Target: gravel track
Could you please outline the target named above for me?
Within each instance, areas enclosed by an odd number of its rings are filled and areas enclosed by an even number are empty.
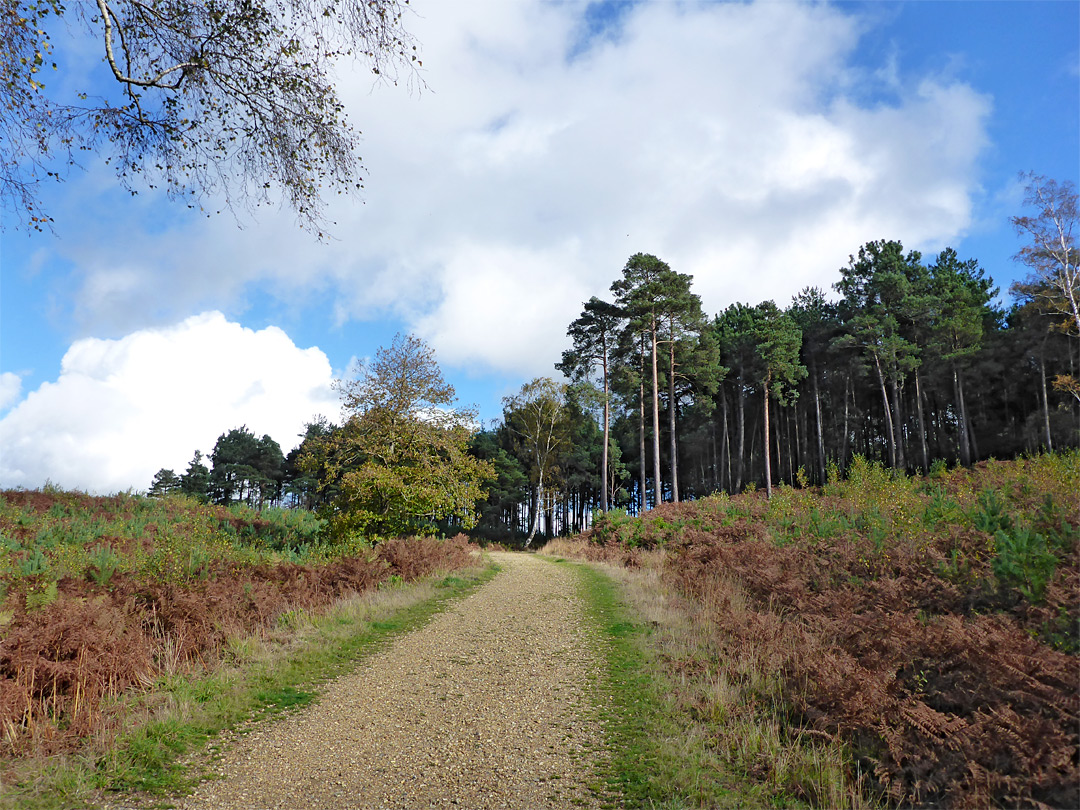
[[[318,703],[240,737],[216,764],[222,779],[205,782],[181,806],[189,810],[259,808],[532,808],[597,807],[600,800],[586,788],[602,750],[602,733],[594,717],[589,683],[599,671],[597,654],[578,599],[573,571],[527,555],[494,553],[502,571],[489,583],[326,687]]]

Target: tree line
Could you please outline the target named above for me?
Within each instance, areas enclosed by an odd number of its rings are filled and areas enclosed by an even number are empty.
[[[482,483],[496,477],[490,465],[470,450],[477,424],[475,411],[457,406],[455,390],[443,377],[431,348],[413,335],[397,335],[390,347],[380,348],[372,361],[358,366],[356,379],[336,381],[343,403],[343,422],[336,425],[320,415],[306,425],[300,443],[286,457],[270,435],[259,439],[244,426],[220,435],[209,458],[209,468],[199,450],[182,476],[164,468],[155,475],[148,494],[157,497],[178,493],[216,504],[244,503],[256,509],[272,505],[318,510],[326,518],[328,537],[343,539],[353,535],[368,538],[467,530],[476,524],[476,502],[483,497]]]
[[[1031,272],[1011,288],[1012,304],[1000,306],[992,279],[950,247],[928,259],[891,239],[866,243],[840,270],[831,292],[808,286],[783,309],[774,302],[734,303],[708,318],[692,280],[652,254],[633,254],[611,285],[609,299],[591,298],[568,328],[571,345],[555,365],[562,378],[537,378],[503,401],[502,420],[484,428],[471,410],[459,408],[429,346],[413,336],[399,337],[352,381],[339,383],[345,406],[342,425],[316,418],[287,458],[273,440],[238,428],[220,437],[206,467],[198,452],[185,474],[160,471],[151,490],[157,494],[173,488],[216,502],[278,503],[322,510],[338,535],[469,530],[486,539],[532,539],[586,528],[594,511],[619,507],[633,513],[715,492],[822,483],[860,455],[907,472],[1080,444],[1080,294],[1075,237],[1078,198],[1072,185],[1029,175],[1026,202],[1037,214],[1012,220],[1029,241],[1018,257]]]
[[[581,530],[592,512],[616,506],[638,514],[663,502],[760,487],[770,494],[775,483],[817,484],[844,470],[857,454],[907,472],[1077,445],[1080,440],[1080,287],[1076,241],[1077,195],[1072,185],[1028,174],[1026,203],[1036,214],[1011,220],[1028,243],[1017,256],[1030,273],[1011,287],[1012,303],[997,304],[998,291],[974,259],[962,258],[950,247],[927,259],[893,239],[867,243],[841,268],[831,296],[816,286],[804,289],[783,309],[770,299],[757,304],[734,303],[709,319],[692,289],[692,279],[649,253],[632,255],[610,288],[611,299],[592,298],[567,329],[573,345],[555,366],[569,382],[537,379],[505,402],[503,423],[477,438],[477,447],[503,470],[482,507],[481,530],[525,536]]]
[[[295,451],[285,456],[277,442],[267,434],[258,439],[245,425],[220,435],[209,457],[197,449],[185,472],[179,475],[172,469],[160,469],[154,476],[147,494],[154,498],[180,492],[204,502],[220,503],[241,502],[254,508],[300,501],[295,497],[298,473]]]

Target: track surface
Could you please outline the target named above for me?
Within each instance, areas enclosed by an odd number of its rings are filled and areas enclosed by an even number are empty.
[[[221,779],[206,782],[182,805],[190,810],[265,808],[553,808],[598,806],[599,800],[587,789],[603,739],[591,709],[589,684],[599,665],[578,600],[573,571],[525,554],[493,553],[502,570],[493,580],[327,687],[315,705],[241,737],[219,762]]]

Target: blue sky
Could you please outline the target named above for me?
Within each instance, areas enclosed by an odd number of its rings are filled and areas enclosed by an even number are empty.
[[[498,417],[502,398],[536,375],[554,374],[569,323],[591,295],[604,295],[632,252],[652,252],[690,274],[710,314],[735,301],[786,303],[810,283],[828,289],[851,253],[871,239],[897,239],[930,255],[947,245],[978,260],[1004,291],[1021,270],[1010,259],[1020,245],[1007,219],[1021,210],[1020,170],[1080,182],[1080,2],[1045,2],[655,3],[415,2],[409,26],[422,44],[426,89],[374,84],[363,68],[341,68],[338,85],[361,136],[367,180],[363,198],[332,203],[333,241],[316,242],[279,209],[204,218],[149,191],[132,198],[95,159],[42,195],[56,220],[54,233],[28,233],[4,225],[0,258],[0,485],[34,487],[51,482],[100,492],[146,488],[158,467],[182,471],[196,448],[208,453],[218,435],[241,424],[274,436],[286,451],[312,415],[339,416],[329,382],[404,330],[431,342],[463,403],[475,403],[486,421]],[[99,63],[98,42],[72,41],[55,87],[72,87]]]

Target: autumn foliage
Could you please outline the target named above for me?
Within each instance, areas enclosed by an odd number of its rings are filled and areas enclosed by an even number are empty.
[[[106,699],[129,689],[149,688],[163,672],[212,669],[220,660],[229,640],[273,628],[282,616],[318,610],[343,597],[368,590],[393,578],[406,581],[476,563],[464,535],[448,540],[417,538],[389,540],[372,549],[335,557],[315,549],[301,555],[287,548],[290,532],[249,512],[207,507],[180,499],[165,507],[176,523],[148,522],[137,539],[112,536],[98,537],[89,553],[77,542],[34,548],[46,515],[98,515],[99,525],[110,525],[108,515],[139,508],[139,498],[97,498],[68,493],[3,492],[0,525],[6,543],[0,587],[0,738],[6,753],[65,751],[114,724]],[[95,563],[113,566],[106,577]],[[111,558],[96,552],[107,547]],[[272,545],[286,551],[265,552]]]
[[[820,490],[781,488],[770,501],[758,493],[661,506],[639,520],[616,514],[597,521],[582,555],[634,566],[645,548],[661,547],[662,577],[699,609],[719,665],[731,680],[746,676],[737,662],[751,660],[782,683],[782,708],[791,732],[836,741],[851,751],[851,779],[870,795],[899,806],[970,807],[1007,806],[1080,807],[1080,638],[1080,453],[992,463],[910,480],[859,460],[846,478]]]

